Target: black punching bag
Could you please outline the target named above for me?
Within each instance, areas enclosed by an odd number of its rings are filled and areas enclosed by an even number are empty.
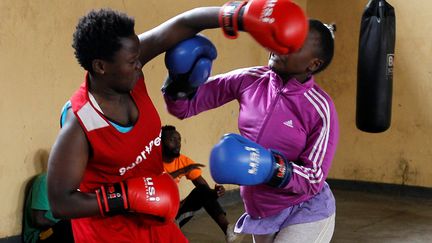
[[[395,17],[394,8],[384,0],[370,0],[363,13],[360,32],[357,77],[356,123],[358,129],[367,132],[376,133],[385,131],[390,127],[391,119],[392,95],[393,66],[395,43]]]

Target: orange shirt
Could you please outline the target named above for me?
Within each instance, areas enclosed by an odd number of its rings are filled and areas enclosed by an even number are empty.
[[[172,162],[168,163],[165,162],[163,163],[164,169],[167,173],[171,173],[177,170],[185,167],[191,164],[196,164],[193,160],[186,156],[182,154],[177,158],[175,158]],[[176,176],[175,180],[178,184],[180,180],[185,175],[187,179],[192,180],[193,180],[201,176],[201,170],[198,168],[192,170],[185,174],[180,174],[177,178]]]

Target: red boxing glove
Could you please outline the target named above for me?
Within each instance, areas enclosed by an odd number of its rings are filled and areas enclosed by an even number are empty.
[[[174,220],[179,208],[179,194],[177,185],[169,174],[165,173],[157,176],[147,176],[129,179],[123,182],[116,183],[112,185],[106,185],[96,190],[97,199],[102,216],[107,215],[113,215],[126,212],[132,212],[141,213],[149,216],[149,219],[153,218],[157,223],[166,222]]]
[[[238,30],[245,30],[260,44],[271,51],[280,54],[286,54],[294,52],[301,48],[308,34],[308,21],[302,9],[296,4],[288,0],[253,0],[249,1],[231,1],[222,6],[219,16],[219,21],[225,35],[229,38],[237,38],[238,34]]]

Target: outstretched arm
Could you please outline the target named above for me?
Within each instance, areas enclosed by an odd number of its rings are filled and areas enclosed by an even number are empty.
[[[268,0],[250,0],[248,1],[230,1],[221,7],[204,7],[193,9],[176,16],[156,27],[146,32],[139,35],[141,46],[141,53],[140,60],[143,65],[181,40],[188,38],[205,29],[221,27],[228,38],[236,38],[239,30],[246,31],[262,46],[271,51],[282,54],[287,54],[295,51],[301,48],[308,32],[308,21],[302,9],[296,4],[288,0],[280,0],[270,4]]]
[[[206,180],[201,176],[199,176],[199,177],[193,180],[192,179],[192,183],[196,186],[194,187],[204,187],[209,189],[214,192],[217,196],[218,197],[220,197],[224,195],[225,193],[225,189],[223,185],[217,184],[215,185],[214,189],[211,189]]]
[[[197,163],[193,163],[195,164],[190,164],[184,167],[169,173],[173,178],[176,178],[183,174],[187,174],[188,172],[192,170],[202,168],[200,167],[205,167],[205,165]]]
[[[143,65],[155,57],[164,52],[177,43],[182,40],[193,36],[204,29],[210,29],[219,27],[218,19],[219,7],[203,7],[190,10],[174,17],[154,28],[139,35],[140,45],[141,50],[140,60]]]

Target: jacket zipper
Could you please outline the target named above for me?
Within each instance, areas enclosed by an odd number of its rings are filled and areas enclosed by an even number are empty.
[[[259,134],[258,134],[256,142],[259,144],[262,134],[267,124],[269,119],[273,113],[276,105],[279,100],[281,94],[283,90],[278,88],[276,92],[275,98],[273,98],[269,111],[266,115],[263,125],[261,127]],[[258,217],[261,218],[262,218],[262,213],[260,209],[259,211],[254,200],[252,200],[253,204],[253,208],[255,209],[255,212],[258,212]],[[255,190],[255,187],[252,187],[251,190],[249,197],[252,198],[252,196]]]
[[[266,115],[263,125],[262,125],[259,133],[257,137],[257,141],[258,145],[261,138],[263,132],[267,124],[269,119],[273,113],[273,112],[282,92],[282,89],[277,89],[275,98],[273,100],[270,106],[269,112]]]

